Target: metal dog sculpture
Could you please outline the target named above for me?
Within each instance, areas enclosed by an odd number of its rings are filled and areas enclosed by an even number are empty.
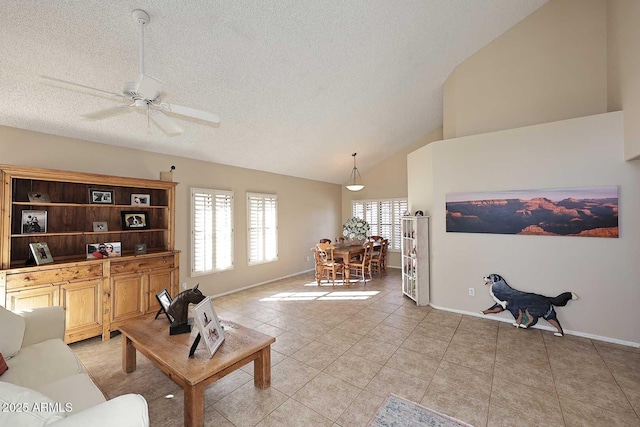
[[[188,308],[190,303],[197,304],[202,301],[205,297],[198,289],[199,284],[192,289],[186,290],[177,295],[168,307],[167,312],[174,320],[173,325],[184,325],[188,324]]]
[[[553,335],[559,336],[563,336],[563,330],[557,318],[554,306],[565,306],[569,301],[578,299],[577,295],[571,292],[565,292],[553,298],[533,293],[524,292],[511,288],[501,276],[496,274],[491,274],[484,278],[485,284],[489,286],[489,292],[496,304],[482,312],[483,314],[498,313],[507,310],[512,314],[515,320],[513,325],[517,327],[526,328],[535,325],[540,317],[542,317],[558,330]]]

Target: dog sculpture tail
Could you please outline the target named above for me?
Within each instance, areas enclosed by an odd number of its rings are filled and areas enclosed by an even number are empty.
[[[564,306],[571,300],[577,300],[578,296],[575,294],[571,292],[565,292],[553,298],[549,298],[550,303],[555,306]]]

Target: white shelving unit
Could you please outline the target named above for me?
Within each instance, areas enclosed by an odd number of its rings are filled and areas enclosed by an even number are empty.
[[[401,219],[402,229],[402,242],[401,246],[402,262],[402,289],[403,293],[416,302],[418,306],[429,305],[429,299],[429,217],[422,217],[406,216]]]

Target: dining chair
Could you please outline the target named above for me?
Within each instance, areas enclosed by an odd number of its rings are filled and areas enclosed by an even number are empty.
[[[380,242],[385,239],[381,236],[369,236],[369,241],[376,242]]]
[[[327,281],[329,278],[329,273],[331,273],[332,286],[335,286],[336,274],[341,274],[343,283],[345,283],[344,264],[334,259],[334,246],[328,243],[318,243],[316,246],[321,268],[320,274],[317,278],[318,286],[326,271],[327,275]]]
[[[330,244],[332,242],[331,239],[324,238],[319,240],[319,243],[325,243]]]
[[[379,250],[376,252],[374,252],[371,258],[371,265],[372,273],[378,272],[381,277],[384,271],[386,274],[386,256],[388,245],[388,239],[382,239]]]
[[[338,236],[340,237],[336,237],[335,242],[336,240],[336,244],[341,243],[339,244],[344,244],[345,242],[345,238],[342,236]]]
[[[371,255],[372,257],[374,242],[365,242],[363,246],[364,246],[364,252],[360,260],[356,262],[350,261],[349,268],[353,271],[355,275],[361,275],[362,280],[366,283],[366,273],[368,273],[370,279],[372,280],[371,267]]]

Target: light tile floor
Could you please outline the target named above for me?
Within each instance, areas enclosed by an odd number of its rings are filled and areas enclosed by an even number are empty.
[[[547,331],[515,329],[511,324],[417,306],[401,293],[399,270],[390,270],[386,276],[348,287],[325,285],[317,287],[311,274],[304,274],[215,299],[214,304],[219,316],[276,337],[272,350],[272,386],[264,391],[253,386],[253,365],[249,364],[208,387],[205,399],[207,426],[365,426],[388,393],[394,393],[477,426],[640,426],[640,349],[570,336],[559,338]],[[138,355],[138,369],[129,375],[121,371],[121,337],[117,335],[105,343],[96,338],[73,344],[72,348],[109,398],[126,393],[140,393],[148,400],[151,426],[182,426],[183,393],[181,389],[143,356]]]

